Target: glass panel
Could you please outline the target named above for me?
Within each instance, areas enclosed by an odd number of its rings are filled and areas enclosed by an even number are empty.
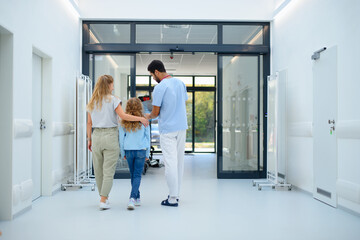
[[[192,131],[193,125],[192,126],[193,121],[192,121],[193,103],[193,93],[191,92],[187,92],[188,96],[188,100],[186,102],[186,108],[187,116],[188,128],[186,134],[186,138],[185,151],[193,151],[192,139],[193,139]]]
[[[217,44],[217,25],[200,25],[178,24],[136,24],[136,43],[146,43],[169,44],[173,43],[198,44]]]
[[[160,141],[160,137],[158,123],[158,118],[151,120],[151,146],[154,147],[154,151],[161,151]]]
[[[214,111],[214,104],[215,92],[195,92],[195,152],[215,152],[214,130],[215,132]]]
[[[185,76],[179,76],[173,75],[174,78],[178,78],[179,80],[183,81],[186,86],[188,87],[192,87],[193,85],[193,79],[190,75],[189,77]],[[151,80],[151,86],[154,86],[158,84],[152,77]]]
[[[222,105],[223,109],[223,165],[222,167],[224,171],[258,171],[257,143],[258,139],[258,131],[257,127],[258,121],[258,56],[223,56],[223,101]]]
[[[149,86],[149,76],[136,76],[136,86]]]
[[[128,85],[128,79],[130,75],[131,56],[121,55],[95,55],[93,59],[95,62],[95,77],[94,75],[95,84],[99,76],[106,74],[113,76],[114,80],[114,95],[119,97],[122,101],[122,105],[123,109],[125,109],[127,97]],[[128,172],[128,166],[126,160],[119,158],[116,168],[116,173],[124,173]]]
[[[149,91],[143,91],[137,90],[136,93],[136,97],[150,96],[149,93]],[[147,112],[147,113],[151,113],[149,112],[151,111]],[[145,108],[144,110],[146,110]]]
[[[92,81],[94,81],[93,70],[93,62],[94,56],[93,54],[89,54],[89,76]]]
[[[193,79],[192,77],[178,76],[174,76],[174,77],[179,79],[184,82],[184,83],[186,86],[187,87],[192,87],[193,85]]]
[[[90,37],[90,42],[91,44],[98,43],[130,43],[130,24],[90,24],[90,31],[89,29]]]
[[[215,87],[215,78],[214,76],[210,76],[208,77],[195,77],[195,86],[198,87]]]
[[[152,77],[151,80],[151,86],[153,87],[158,84]]]
[[[263,26],[243,25],[224,25],[223,28],[223,44],[252,44],[254,45],[259,44],[263,44]]]

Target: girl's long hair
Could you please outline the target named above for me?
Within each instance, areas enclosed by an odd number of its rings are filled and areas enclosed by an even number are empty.
[[[94,110],[94,109],[96,105],[96,109],[101,109],[102,107],[102,103],[103,99],[109,95],[111,95],[111,92],[109,87],[114,81],[112,76],[108,75],[103,75],[98,78],[98,79],[96,84],[91,98],[87,106],[87,110],[91,112]]]
[[[143,112],[143,106],[141,100],[138,98],[135,97],[128,100],[127,103],[125,111],[127,114],[140,117],[144,117]],[[138,131],[136,130],[140,129],[142,124],[139,122],[122,120],[121,122],[121,126],[124,127],[127,132],[134,131]]]

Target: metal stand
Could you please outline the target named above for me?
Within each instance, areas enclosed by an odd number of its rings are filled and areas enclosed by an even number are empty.
[[[75,122],[74,139],[75,146],[74,157],[74,168],[73,179],[69,180],[66,184],[61,184],[61,190],[66,191],[67,187],[77,187],[81,188],[86,187],[91,187],[91,191],[95,191],[95,181],[92,175],[92,157],[91,152],[87,149],[86,132],[86,123],[87,119],[86,106],[90,99],[92,94],[92,82],[88,76],[81,75],[76,82],[76,88],[75,101],[76,105],[74,114],[76,118]]]
[[[284,180],[278,180],[277,176],[276,178],[274,172],[269,172],[268,170],[267,175],[267,179],[259,180],[254,180],[253,179],[252,184],[255,188],[256,184],[258,186],[258,190],[261,191],[262,189],[262,187],[271,187],[272,189],[281,188],[287,187],[290,192],[292,189],[292,185],[287,183],[286,184]]]

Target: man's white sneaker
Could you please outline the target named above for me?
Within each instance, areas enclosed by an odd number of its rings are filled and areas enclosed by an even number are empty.
[[[141,206],[141,202],[140,198],[136,198],[138,199],[135,199],[135,206]]]
[[[134,210],[135,208],[135,199],[134,198],[130,198],[129,201],[127,208],[129,210]]]
[[[99,208],[101,209],[99,210],[106,210],[110,208],[110,205],[108,200],[106,200],[105,204],[104,202],[100,202]]]

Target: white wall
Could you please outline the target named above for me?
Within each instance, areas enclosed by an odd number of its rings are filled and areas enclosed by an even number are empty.
[[[313,94],[312,63],[311,56],[315,50],[325,47],[338,46],[338,123],[345,125],[350,122],[354,128],[359,128],[360,119],[359,104],[360,81],[356,70],[360,64],[359,56],[360,50],[360,30],[359,26],[360,18],[359,12],[360,8],[360,2],[356,0],[341,1],[331,0],[292,0],[275,18],[272,25],[272,72],[288,69],[288,90],[287,97],[289,126],[297,126],[299,130],[296,135],[289,138],[288,147],[288,170],[289,182],[307,191],[312,192],[313,186],[313,155],[311,129],[311,123],[313,119]],[[347,181],[355,186],[360,187],[360,133],[355,131],[350,137],[338,137],[338,179]],[[360,202],[346,200],[340,194],[339,199],[339,205],[349,208],[360,213]],[[352,192],[360,198],[359,190]]]
[[[0,190],[1,194],[0,203],[0,220],[2,220],[11,218],[12,194],[12,175],[11,171],[12,167],[12,118],[13,78],[13,34],[0,26],[0,104],[1,121],[0,128],[0,151],[1,155],[0,160]]]
[[[146,0],[131,1],[97,0],[79,0],[79,6],[81,10],[81,16],[85,19],[128,19],[145,20],[149,19],[154,20],[237,20],[235,21],[243,20],[256,21],[267,20],[271,20],[274,8],[275,2],[279,2],[279,0],[226,0],[220,2],[216,0],[201,1],[187,0],[180,1],[176,0],[170,0],[166,1],[160,0],[154,0],[150,1]]]
[[[32,120],[32,53],[34,52],[43,57],[43,80],[45,88],[43,94],[45,101],[43,108],[47,127],[43,135],[43,140],[48,148],[43,153],[43,167],[45,166],[43,177],[43,195],[51,195],[54,186],[60,178],[53,178],[54,173],[66,174],[65,168],[73,161],[73,136],[65,135],[52,137],[53,130],[52,123],[73,123],[74,95],[75,78],[80,71],[80,19],[68,1],[60,0],[48,1],[44,0],[30,1],[20,0],[22,1],[0,1],[0,26],[13,33],[13,44],[14,54],[8,58],[13,57],[13,84],[14,88],[13,95],[13,109],[12,122],[27,123]],[[12,165],[12,178],[10,182],[12,188],[19,190],[23,193],[31,189],[31,137],[30,136],[13,138]],[[31,206],[31,197],[21,199],[17,204],[13,204],[12,211],[13,215]],[[36,126],[34,122],[29,128]],[[18,131],[15,125],[14,132]]]

